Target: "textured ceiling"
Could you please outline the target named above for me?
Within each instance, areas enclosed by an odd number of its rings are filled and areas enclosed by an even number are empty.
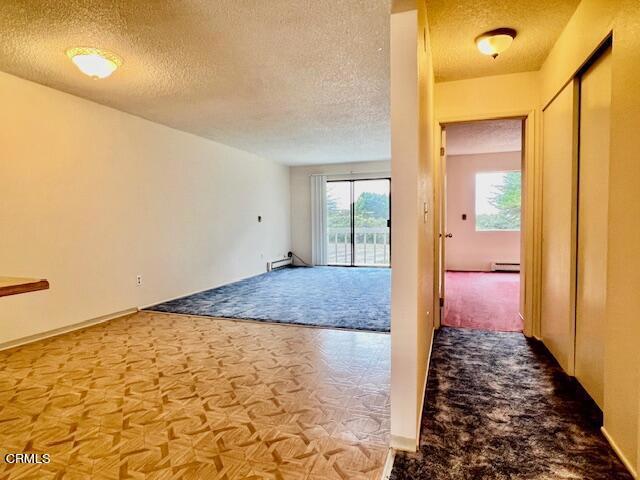
[[[538,70],[564,27],[581,0],[426,0],[436,81],[446,81],[485,76]],[[480,54],[475,45],[474,41],[477,36],[487,31],[502,27],[516,28],[518,34],[511,47],[496,59]]]
[[[289,164],[329,163],[385,159],[390,158],[389,95],[389,0],[213,0],[169,1],[3,0],[0,10],[0,70],[155,121]],[[81,74],[64,54],[70,46],[92,46],[113,51],[124,59],[124,64],[111,78],[95,81]]]
[[[521,151],[522,139],[522,121],[515,119],[506,119],[504,120],[490,120],[446,125],[446,147],[447,155],[460,155]]]

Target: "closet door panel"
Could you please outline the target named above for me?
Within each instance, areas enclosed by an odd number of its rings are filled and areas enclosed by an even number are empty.
[[[574,362],[575,309],[575,295],[577,172],[577,84],[571,81],[543,112],[543,184],[542,205],[543,213],[542,224],[541,333],[543,341],[565,371],[573,376]]]
[[[575,376],[598,405],[603,408],[605,312],[606,303],[608,199],[610,107],[611,101],[611,70],[609,49],[582,75],[580,91],[580,127],[577,264]]]

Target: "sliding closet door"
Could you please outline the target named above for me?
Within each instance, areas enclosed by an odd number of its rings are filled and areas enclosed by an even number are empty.
[[[577,85],[573,82],[568,84],[543,112],[543,191],[541,312],[541,335],[546,345],[565,371],[572,375],[574,368],[576,232],[577,156]]]
[[[611,96],[611,56],[609,50],[582,75],[580,93],[580,130],[578,216],[578,245],[576,315],[575,376],[599,406],[603,407],[605,311],[607,268],[607,243],[610,110]]]

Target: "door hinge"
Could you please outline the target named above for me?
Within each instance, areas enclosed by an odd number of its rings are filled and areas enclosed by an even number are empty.
[[[445,147],[441,146],[443,147],[440,147],[440,156],[444,156],[445,154]]]
[[[442,296],[439,300],[439,304],[441,308],[442,307],[444,306],[444,299]]]

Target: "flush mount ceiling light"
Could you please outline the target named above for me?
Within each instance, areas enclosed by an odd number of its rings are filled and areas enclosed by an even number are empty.
[[[514,29],[508,28],[499,28],[482,34],[475,39],[475,42],[478,49],[482,54],[491,56],[495,59],[500,54],[510,47],[517,33]]]
[[[108,51],[91,47],[75,47],[67,49],[66,54],[69,58],[78,68],[82,72],[90,77],[103,79],[109,77],[118,67],[122,65],[122,59],[117,55]]]

